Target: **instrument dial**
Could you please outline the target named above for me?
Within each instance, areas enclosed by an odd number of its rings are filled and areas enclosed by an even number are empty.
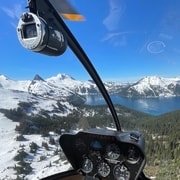
[[[93,169],[93,164],[91,160],[87,158],[85,158],[82,164],[82,171],[87,174],[88,173],[90,173]]]
[[[113,144],[111,144],[107,146],[106,151],[107,158],[114,160],[118,159],[120,156],[120,150],[118,146],[119,145]]]
[[[138,162],[140,158],[140,155],[138,150],[136,149],[134,148],[136,147],[132,147],[128,149],[127,162],[130,162],[128,163],[134,164]]]
[[[98,165],[98,174],[102,177],[107,177],[110,173],[110,166],[105,162],[100,162]]]
[[[118,164],[118,165],[115,166],[113,170],[113,172],[115,179],[122,180],[129,180],[130,178],[130,171],[123,165]]]

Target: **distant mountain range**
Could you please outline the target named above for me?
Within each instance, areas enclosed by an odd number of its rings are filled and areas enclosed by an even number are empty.
[[[9,78],[4,75],[0,75],[0,113],[5,113],[10,110],[18,111],[18,108],[22,110],[26,114],[30,116],[42,115],[44,116],[45,114],[51,117],[56,116],[63,117],[61,116],[66,116],[80,112],[80,105],[86,104],[85,103],[88,95],[99,94],[96,84],[92,80],[84,81],[80,81],[75,79],[68,75],[64,74],[59,74],[56,76],[45,79],[37,75],[31,80],[15,81]],[[104,82],[105,87],[110,94],[115,94],[120,96],[138,98],[147,98],[152,97],[156,98],[161,97],[171,97],[180,96],[180,78],[166,78],[154,76],[149,76],[141,79],[135,83],[126,83]]]
[[[119,94],[122,95],[129,97],[165,97],[180,96],[180,78],[166,78],[154,76],[148,76],[150,77],[145,77],[136,82],[137,83],[130,84],[120,90]]]
[[[58,99],[60,97],[66,97],[74,95],[86,95],[95,94],[99,93],[98,89],[95,84],[92,80],[86,81],[81,81],[77,80],[66,74],[58,74],[57,76],[51,77],[47,79],[44,79],[38,75],[35,76],[33,80],[15,81],[12,80],[3,75],[0,75],[0,88],[3,89],[13,90],[27,92],[31,94],[39,95],[43,97],[50,97],[54,99]],[[113,94],[115,93],[121,96],[130,97],[163,97],[180,96],[180,77],[174,78],[167,78],[155,76],[147,76],[134,83],[122,83],[108,82],[104,82],[104,84],[109,93]]]
[[[85,81],[81,81],[77,80],[66,74],[57,74],[59,75],[45,79],[36,74],[33,80],[15,81],[9,78],[4,75],[0,75],[0,109],[11,109],[18,108],[21,103],[27,103],[27,113],[36,114],[46,112],[50,115],[55,114],[59,116],[65,116],[77,110],[77,105],[82,104],[86,101],[86,96],[99,93],[98,89],[95,83],[91,80]],[[145,77],[135,83],[126,83],[104,82],[105,87],[110,94],[118,94],[119,96],[148,98],[151,97],[165,97],[180,96],[180,78],[166,78],[154,76],[148,76],[150,77]]]

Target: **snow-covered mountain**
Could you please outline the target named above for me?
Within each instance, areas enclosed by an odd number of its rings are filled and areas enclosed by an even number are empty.
[[[45,79],[44,79],[38,75],[35,76],[33,80],[15,81],[12,80],[3,75],[0,75],[0,89],[4,89],[27,92],[27,93],[40,96],[45,98],[49,98],[58,100],[66,97],[73,96],[87,95],[91,94],[95,94],[99,93],[98,89],[94,82],[89,80],[90,81],[81,81],[77,80],[66,74],[56,74],[58,75]],[[120,95],[128,97],[159,97],[180,96],[180,77],[172,78],[167,78],[155,76],[147,76],[134,83],[123,84],[112,82],[104,82],[104,84],[109,93],[117,93]]]
[[[7,89],[15,90],[19,91],[23,91],[27,92],[28,91],[28,87],[31,82],[31,80],[17,81],[12,80],[4,75],[0,75],[0,88]]]
[[[15,81],[3,75],[0,75],[0,142],[2,145],[0,149],[0,179],[5,180],[22,178],[34,180],[59,172],[69,169],[71,167],[64,158],[59,146],[58,141],[59,136],[53,132],[46,137],[43,137],[39,134],[24,135],[24,140],[19,141],[20,134],[14,129],[19,125],[20,122],[14,122],[5,116],[4,110],[10,110],[18,109],[22,103],[25,107],[26,114],[30,116],[41,115],[45,112],[51,117],[54,115],[59,116],[66,116],[79,109],[76,106],[75,101],[83,103],[85,100],[83,95],[100,93],[93,81],[87,81],[83,82],[75,79],[68,75],[64,74],[57,74],[59,75],[45,79],[44,79],[38,75],[35,76],[33,80]],[[178,96],[180,95],[180,78],[165,78],[153,76],[154,77],[146,77],[133,84],[121,84],[113,82],[104,82],[105,86],[110,93],[118,93],[124,96],[133,97],[137,96],[141,97]],[[30,164],[30,172],[24,177],[18,177],[16,174],[18,168],[22,168],[25,165],[29,168],[28,164]],[[18,157],[24,153],[25,153],[26,158],[22,159],[24,164],[18,165],[19,161],[14,159]],[[32,152],[32,143],[36,144],[37,148],[36,152]],[[53,138],[57,142],[54,144],[50,144],[50,138]],[[27,121],[31,121],[28,118]]]
[[[176,96],[180,96],[180,78],[166,78],[154,76],[149,76],[143,78],[137,82],[126,87],[119,93],[121,94],[130,97],[167,97]]]
[[[11,106],[9,108],[17,107],[19,102],[28,102],[33,104],[32,112],[37,113],[43,109],[43,110],[51,112],[53,110],[60,114],[68,114],[72,112],[75,108],[72,104],[78,101],[82,103],[85,101],[85,97],[81,95],[95,94],[99,93],[98,89],[93,81],[80,81],[75,79],[68,75],[64,74],[57,74],[59,75],[45,79],[44,79],[38,75],[35,76],[33,80],[15,81],[10,79],[3,75],[0,75],[0,108]],[[105,86],[109,93],[117,93],[121,96],[132,97],[161,97],[180,96],[180,78],[166,78],[154,76],[149,76],[143,78],[135,83],[129,84],[121,84],[113,82],[104,82]],[[7,104],[7,101],[12,102]]]
[[[78,80],[76,80],[70,76],[65,74],[57,74],[57,76],[52,77],[45,79],[36,74],[33,80],[15,81],[12,80],[3,75],[0,75],[0,88],[12,90],[22,91],[44,96],[48,95],[56,97],[63,96],[68,96],[75,93],[81,95],[96,93],[98,92],[97,88],[94,82],[92,81],[87,81],[83,82]]]
[[[65,74],[57,74],[59,75],[46,79],[46,81],[50,84],[56,85],[59,88],[66,88],[70,90],[75,93],[82,95],[84,95],[96,93],[98,92],[96,85],[91,81],[87,81],[83,82],[78,80],[76,80],[70,76]]]
[[[21,137],[19,133],[14,129],[21,124],[18,122],[14,122],[6,117],[4,113],[5,109],[11,112],[11,110],[16,110],[20,107],[20,103],[24,103],[27,108],[25,108],[26,114],[33,117],[33,115],[43,115],[43,112],[46,112],[50,115],[63,116],[67,115],[78,109],[70,102],[70,97],[74,96],[80,100],[84,99],[78,94],[73,92],[69,89],[63,86],[61,88],[56,85],[51,83],[44,80],[40,76],[36,75],[32,81],[29,80],[25,81],[14,81],[10,79],[3,75],[0,75],[0,143],[3,144],[0,150],[0,179],[5,180],[25,179],[32,180],[36,180],[49,175],[52,174],[67,170],[70,168],[70,165],[63,156],[58,141],[59,135],[52,133],[45,137],[42,137],[42,135],[38,134],[23,135],[24,140],[16,140]],[[31,147],[33,143],[38,148],[34,150]],[[54,144],[50,143],[50,139],[54,138]],[[22,173],[20,172],[26,171],[26,173]],[[18,159],[22,157],[22,160]],[[21,174],[28,174],[24,175]]]
[[[29,112],[32,114],[37,114],[41,112],[42,110],[50,113],[55,114],[62,116],[68,115],[70,113],[75,109],[77,108],[73,106],[71,102],[71,96],[72,98],[76,97],[76,101],[77,100],[84,102],[84,98],[65,87],[59,87],[54,84],[49,83],[41,78],[40,76],[36,75],[34,79],[32,81],[28,80],[20,81],[14,81],[10,79],[3,75],[0,75],[0,109],[11,109],[18,108],[19,104],[19,103],[24,102],[31,104],[31,109]]]

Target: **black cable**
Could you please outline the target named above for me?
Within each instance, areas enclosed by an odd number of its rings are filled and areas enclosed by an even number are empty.
[[[82,48],[74,36],[64,22],[55,9],[53,12],[55,17],[57,18],[59,27],[63,34],[64,34],[65,38],[67,38],[68,44],[71,49],[83,65],[94,81],[102,94],[105,100],[108,105],[116,125],[117,130],[121,131],[121,127],[120,122],[117,115],[116,111],[109,95],[102,81],[87,55]],[[45,2],[49,2],[48,5],[49,6],[54,9],[53,5],[48,1]]]

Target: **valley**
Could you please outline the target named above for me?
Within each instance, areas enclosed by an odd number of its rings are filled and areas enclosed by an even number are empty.
[[[56,77],[44,80],[40,76],[36,76],[32,81],[14,81],[2,75],[0,77],[0,138],[0,143],[4,145],[0,150],[0,165],[1,179],[38,179],[71,168],[66,159],[59,145],[59,138],[62,133],[69,132],[74,132],[91,128],[108,128],[115,129],[114,123],[108,108],[106,105],[86,105],[85,95],[95,94],[99,93],[95,85],[92,81],[83,82],[76,80],[69,76],[60,74]],[[133,129],[140,131],[145,137],[146,143],[147,165],[145,169],[146,174],[151,178],[156,177],[156,179],[165,179],[166,176],[169,179],[179,179],[180,150],[179,146],[180,134],[180,119],[180,110],[155,116],[128,108],[121,105],[115,105],[118,117],[121,123],[124,132]],[[104,83],[110,93],[115,93],[122,92],[122,88],[127,88],[128,84],[119,85],[112,83]],[[176,94],[169,90],[165,96],[170,97],[178,96],[178,92],[179,81],[177,78],[169,83],[174,84],[172,89],[177,89]],[[162,96],[162,87],[156,83],[156,88],[159,87]],[[148,94],[144,97],[147,98]],[[166,91],[168,86],[166,85]]]

